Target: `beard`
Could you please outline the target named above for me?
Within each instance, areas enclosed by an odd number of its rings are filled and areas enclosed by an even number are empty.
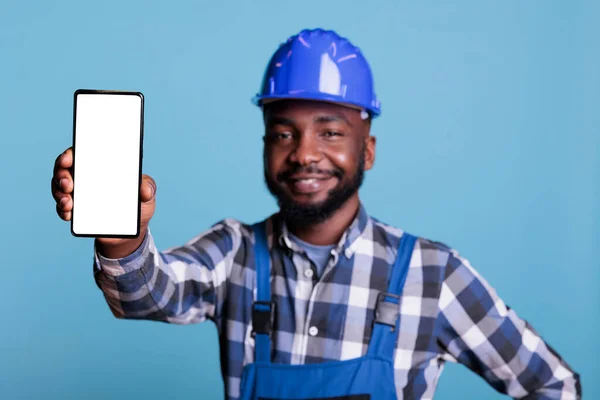
[[[324,171],[311,166],[306,168],[298,166],[282,173],[278,174],[275,180],[271,178],[265,173],[265,182],[270,192],[277,201],[280,208],[280,215],[286,223],[290,226],[301,228],[321,223],[326,221],[352,197],[359,189],[363,183],[364,175],[365,153],[366,152],[362,151],[357,168],[352,176],[345,179],[346,173],[339,168],[329,171]],[[325,174],[339,178],[339,183],[334,189],[330,190],[326,199],[316,204],[303,204],[295,201],[283,190],[282,183],[290,176],[297,173],[314,173]]]

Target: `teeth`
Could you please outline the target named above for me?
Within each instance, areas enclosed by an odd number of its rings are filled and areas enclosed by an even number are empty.
[[[312,178],[310,179],[301,179],[298,181],[304,184],[311,184],[317,181],[315,180],[317,179]]]

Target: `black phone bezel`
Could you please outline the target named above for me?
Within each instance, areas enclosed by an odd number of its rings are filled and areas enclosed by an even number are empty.
[[[142,179],[143,153],[144,127],[144,97],[142,93],[135,91],[113,90],[79,89],[74,92],[73,111],[73,124],[72,147],[73,154],[72,175],[74,186],[72,194],[73,206],[71,217],[70,231],[72,235],[76,237],[97,238],[137,238],[140,234],[141,212],[140,190]],[[125,95],[137,96],[141,98],[140,133],[140,142],[139,157],[137,202],[138,206],[137,211],[137,230],[135,234],[105,234],[77,233],[73,230],[75,215],[76,167],[75,160],[76,148],[75,144],[76,140],[77,97],[81,94]]]

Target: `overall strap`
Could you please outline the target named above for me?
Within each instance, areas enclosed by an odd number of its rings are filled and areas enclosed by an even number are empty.
[[[274,307],[271,299],[270,276],[270,256],[267,242],[266,227],[265,221],[251,225],[254,232],[255,242],[254,247],[257,297],[253,304],[252,315],[252,321],[253,329],[252,334],[255,338],[255,360],[258,362],[270,362],[271,339],[271,333],[273,326]]]
[[[400,296],[405,283],[414,246],[417,238],[405,232],[401,238],[396,259],[392,269],[387,291],[380,293],[377,299],[375,311],[375,319],[368,351],[368,355],[392,359],[399,329],[400,315],[400,308],[399,304]]]

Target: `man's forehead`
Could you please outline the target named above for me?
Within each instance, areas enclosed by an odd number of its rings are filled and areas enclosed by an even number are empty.
[[[268,103],[264,105],[265,117],[267,118],[276,116],[297,117],[303,117],[314,118],[320,116],[338,116],[349,120],[360,119],[360,110],[337,104],[323,101],[301,100],[281,100]]]

